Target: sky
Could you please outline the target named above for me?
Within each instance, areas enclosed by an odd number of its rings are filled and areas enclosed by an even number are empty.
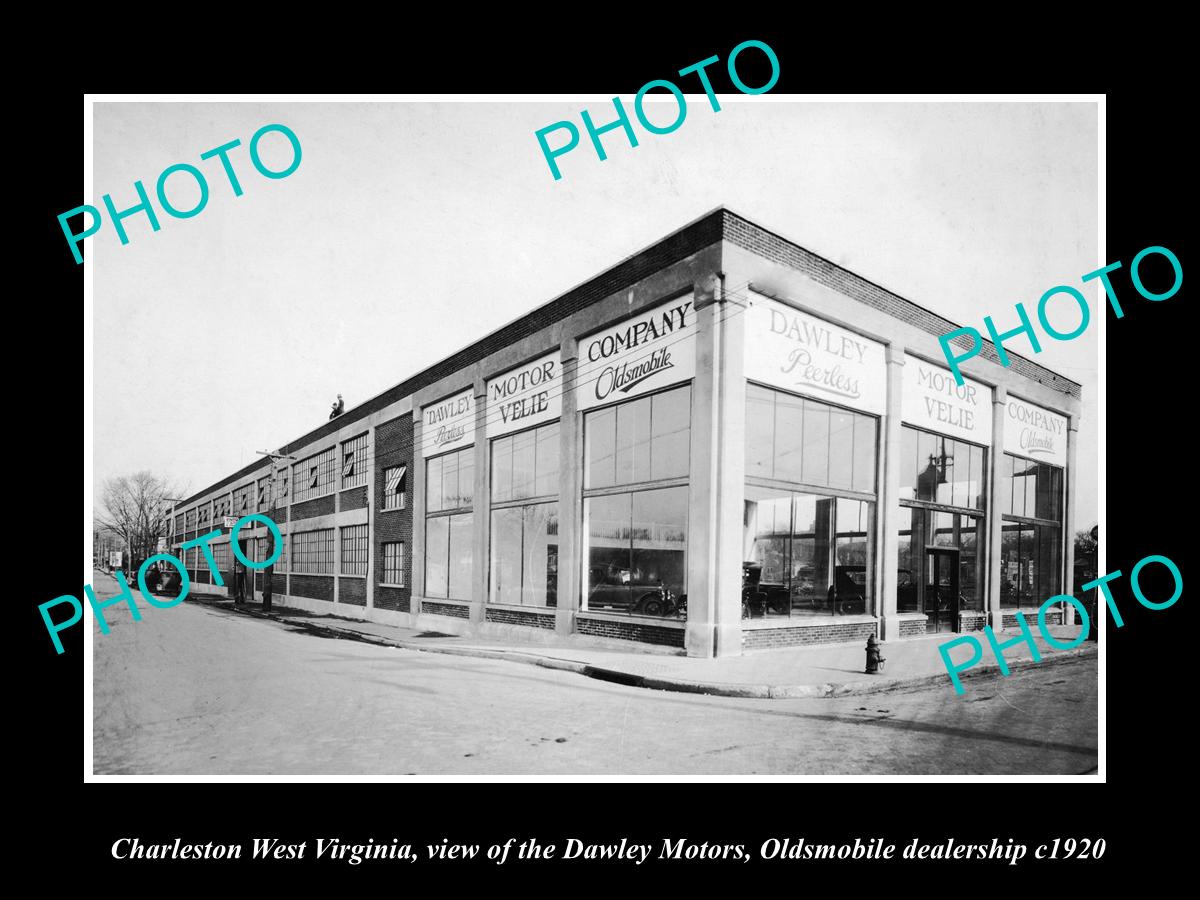
[[[1080,277],[1104,264],[1098,246],[1097,116],[1095,103],[814,103],[781,96],[721,96],[717,113],[702,94],[689,96],[685,122],[671,134],[653,136],[634,123],[640,145],[631,148],[620,129],[603,136],[608,160],[596,158],[578,112],[587,107],[597,125],[613,119],[611,99],[595,96],[547,101],[321,103],[95,103],[93,110],[93,206],[109,193],[118,211],[136,205],[135,180],[152,195],[160,172],[179,162],[202,170],[211,190],[206,208],[190,219],[172,219],[154,202],[162,228],[155,233],[140,212],[124,220],[130,243],[122,247],[110,220],[85,245],[94,266],[93,493],[97,501],[105,478],[147,469],[163,475],[186,497],[325,422],[338,392],[350,409],[721,205],[949,319],[981,328],[984,314],[1015,325],[1018,300],[1035,316],[1038,297],[1055,284],[1082,286]],[[1066,343],[1045,339],[1035,356],[1023,337],[1005,346],[1083,385],[1076,523],[1081,530],[1097,520],[1097,281],[1085,289],[1094,317],[1082,336]],[[302,147],[301,165],[285,179],[261,177],[247,155],[251,136],[265,124],[291,127]],[[564,177],[554,180],[533,135],[560,119],[573,121],[583,133],[579,147],[557,159]],[[218,162],[199,155],[236,138],[242,143],[229,154],[244,193],[236,198]],[[292,160],[287,139],[273,132],[259,144],[264,165],[280,171]],[[167,182],[168,198],[180,210],[194,207],[200,193],[188,174],[175,174]],[[651,121],[669,123],[676,110],[672,100],[647,104]],[[1075,324],[1065,309],[1050,320],[1065,332]]]

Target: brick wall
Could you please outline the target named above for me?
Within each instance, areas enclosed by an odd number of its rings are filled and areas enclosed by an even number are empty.
[[[965,611],[960,613],[960,632],[982,631],[987,623],[987,614],[981,611]]]
[[[1045,621],[1047,625],[1063,625],[1062,610],[1054,609],[1046,612]],[[1037,629],[1037,610],[1020,610],[1027,624],[1032,631]],[[1019,626],[1014,612],[1005,612],[1003,620],[1005,630],[1011,628],[1019,631]]]
[[[293,574],[290,580],[290,595],[333,602],[334,580],[332,576],[298,575]]]
[[[432,601],[422,601],[421,606],[421,612],[426,613],[468,619],[469,617],[469,610],[467,606],[462,606]]]
[[[339,577],[338,602],[366,607],[366,577]]]
[[[555,614],[531,611],[503,609],[488,607],[485,613],[486,621],[554,630],[555,626]]]
[[[339,511],[353,510],[354,509],[365,508],[367,504],[367,489],[365,485],[363,486],[349,489],[341,492],[339,496]]]
[[[411,512],[414,474],[413,455],[413,422],[410,414],[380,424],[375,431],[375,448],[374,471],[376,504],[373,512],[374,533],[371,537],[375,584],[375,607],[408,612],[411,598],[413,529]],[[383,511],[382,507],[385,484],[383,470],[397,465],[408,465],[406,505],[404,509]],[[379,587],[383,579],[383,542],[404,542],[404,588]]]
[[[684,629],[650,625],[637,622],[604,618],[585,618],[581,616],[576,620],[576,631],[582,634],[676,647],[684,647]]]
[[[291,507],[291,519],[296,520],[331,514],[335,511],[334,505],[335,501],[334,494],[324,496],[301,502]]]
[[[743,631],[743,648],[748,649],[758,649],[801,645],[806,644],[865,641],[869,636],[876,633],[876,622],[832,623],[808,626],[790,626],[755,629]]]
[[[375,586],[374,608],[408,612],[410,608],[410,592],[406,589],[401,589]]]
[[[906,619],[901,621],[900,626],[900,633],[901,637],[906,637],[922,635],[926,634],[927,620],[921,619],[914,619],[910,620]]]

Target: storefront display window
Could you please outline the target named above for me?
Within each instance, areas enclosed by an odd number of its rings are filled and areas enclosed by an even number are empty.
[[[743,617],[769,620],[873,613],[873,528],[877,421],[874,417],[750,383],[747,388],[746,473],[743,563]]]
[[[1002,517],[1002,569],[1000,577],[1000,601],[1003,608],[1035,609],[1051,596],[1061,593],[1063,470],[1056,466],[1007,454],[1001,459],[999,488]]]
[[[983,611],[986,604],[983,590],[985,565],[984,516],[986,500],[986,480],[987,450],[972,443],[906,425],[901,428],[900,481],[901,521],[898,536],[897,591],[897,613],[925,613],[927,631],[959,631],[961,612]]]
[[[425,594],[430,597],[464,600],[471,600],[473,565],[473,515],[471,510],[474,493],[474,447],[469,448],[426,459],[426,503]]]
[[[495,604],[553,607],[557,605],[559,424],[556,422],[491,440],[491,477],[492,504],[490,538],[489,602]]]
[[[686,589],[686,564],[691,390],[689,385],[586,413],[584,424],[585,455],[584,526],[586,571],[582,609],[657,616],[681,616]]]

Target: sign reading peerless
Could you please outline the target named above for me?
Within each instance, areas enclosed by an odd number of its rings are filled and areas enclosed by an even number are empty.
[[[747,310],[745,370],[749,379],[825,401],[876,414],[886,412],[886,366],[884,345],[760,295],[751,293],[753,305]]]
[[[1064,416],[1011,396],[1007,398],[1004,437],[1004,450],[1009,453],[1066,467],[1067,420]]]
[[[474,441],[476,407],[472,386],[447,399],[422,407],[422,432],[421,436],[422,456],[427,457],[471,445]]]
[[[697,322],[692,295],[686,295],[643,312],[616,325],[580,340],[576,400],[578,409],[585,410],[599,405],[622,400],[692,378],[695,373],[695,339]]]

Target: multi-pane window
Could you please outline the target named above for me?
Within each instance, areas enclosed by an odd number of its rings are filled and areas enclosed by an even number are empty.
[[[985,508],[986,479],[986,450],[979,446],[931,432],[905,425],[901,429],[900,477],[899,499],[981,510]]]
[[[337,447],[331,447],[292,466],[292,479],[293,503],[298,502],[314,497],[323,495],[334,489],[337,463],[336,456]]]
[[[211,506],[207,504],[199,508],[198,513],[198,520],[197,524],[198,530],[204,531],[210,523],[210,518]]]
[[[586,413],[584,422],[585,462],[584,509],[585,556],[587,563],[583,608],[659,616],[678,614],[686,587],[687,524],[691,386],[684,386]]]
[[[232,557],[229,542],[211,544],[216,569],[220,572],[225,573],[230,570]]]
[[[384,542],[382,546],[382,571],[381,584],[400,587],[405,587],[404,571],[404,554],[405,546],[403,542]]]
[[[469,448],[426,459],[426,510],[430,513],[471,507],[473,503],[474,479],[474,447]]]
[[[747,484],[745,504],[745,537],[748,550],[743,572],[745,616],[765,618],[863,614],[872,613],[872,525],[875,503],[859,499],[798,492]]]
[[[491,443],[492,451],[491,489],[493,503],[500,503],[558,494],[559,470],[559,422],[554,422],[534,429],[494,439]]]
[[[901,429],[899,496],[901,507],[898,533],[897,584],[897,610],[902,613],[924,613],[927,630],[956,630],[960,627],[959,612],[984,610],[984,511],[988,502],[987,481],[988,452],[984,447],[905,424]]]
[[[182,513],[175,516],[175,532],[178,536],[184,532],[184,525],[185,517]]]
[[[271,507],[271,480],[269,475],[259,479],[257,483],[257,493],[256,512],[266,512]]]
[[[400,465],[384,469],[384,488],[382,500],[382,510],[396,510],[405,509],[406,503],[407,465]]]
[[[555,422],[522,432],[494,439],[491,443],[491,487],[493,504],[491,530],[489,597],[491,603],[553,607],[557,605],[559,454],[559,424]]]
[[[368,528],[366,524],[341,527],[341,575],[362,576],[367,575],[368,549]]]
[[[306,574],[334,574],[334,530],[329,528],[312,531],[292,533],[290,572]]]
[[[776,619],[810,616],[871,614],[873,610],[873,522],[875,507],[878,426],[876,417],[811,399],[748,383],[746,397],[743,598],[742,616]]]
[[[585,420],[585,489],[595,489],[654,481],[687,476],[689,469],[690,423],[690,387],[685,386],[587,413]]]
[[[255,486],[252,484],[247,484],[236,490],[233,496],[233,511],[229,514],[239,518],[251,514],[255,511],[252,507]]]
[[[285,468],[277,471],[275,481],[275,494],[277,505],[286,505],[288,493],[289,475],[289,471]]]
[[[474,447],[469,447],[426,460],[426,495],[427,501],[425,575],[425,592],[427,596],[466,600],[470,599],[473,570],[473,515],[471,511],[474,492]]]
[[[196,527],[197,515],[197,510],[193,509],[187,511],[185,515],[185,529],[188,533],[194,531]]]
[[[1053,465],[1007,454],[999,461],[1000,474],[997,489],[1002,521],[1000,600],[1003,608],[1037,608],[1048,598],[1061,592],[1062,544],[1062,524],[1064,469]]]
[[[342,489],[365,485],[367,481],[369,470],[367,463],[367,449],[368,435],[364,433],[341,444],[341,485]]]
[[[870,493],[875,491],[877,421],[874,417],[813,400],[750,384],[746,391],[745,465],[747,477]]]

